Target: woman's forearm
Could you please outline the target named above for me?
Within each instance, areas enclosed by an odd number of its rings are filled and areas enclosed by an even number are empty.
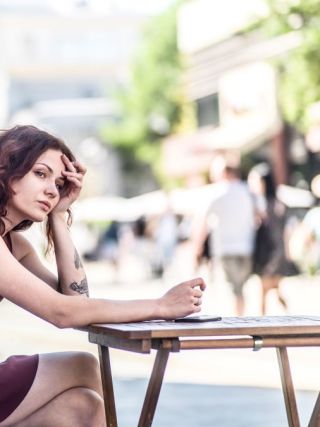
[[[72,241],[69,230],[66,223],[65,214],[59,213],[50,216],[49,220],[51,224],[53,232],[53,241],[58,273],[59,286],[62,293],[66,295],[84,295],[88,296],[88,286],[85,272],[79,255]]]
[[[205,288],[205,283],[200,277],[192,280],[184,282],[175,286],[165,293],[162,297],[155,299],[121,301],[113,300],[84,298],[61,295],[58,298],[60,302],[53,305],[54,319],[53,323],[62,328],[71,327],[79,327],[94,323],[115,323],[130,322],[146,320],[167,319],[167,320],[185,316],[194,313],[199,312],[201,308],[202,294]]]
[[[59,306],[56,319],[54,323],[60,328],[79,327],[94,323],[117,323],[130,322],[146,320],[162,319],[159,299],[137,300],[112,300],[88,298],[61,296],[67,299]]]

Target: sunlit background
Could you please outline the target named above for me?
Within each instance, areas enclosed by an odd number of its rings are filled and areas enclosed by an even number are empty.
[[[308,59],[307,51],[312,53],[312,34],[314,23],[308,18],[317,2],[270,2],[272,9],[264,0],[224,1],[148,1],[76,0],[72,1],[0,0],[0,7],[0,127],[5,128],[14,124],[31,123],[59,134],[88,165],[89,171],[83,197],[116,195],[130,197],[158,189],[185,188],[200,186],[208,182],[208,168],[213,156],[222,151],[241,163],[245,174],[252,165],[263,160],[271,161],[279,184],[287,184],[307,189],[318,168],[318,127],[319,113],[317,80],[312,73],[316,60]]]
[[[213,190],[209,175],[210,165],[215,156],[221,155],[240,168],[244,179],[254,164],[265,162],[270,163],[278,188],[278,196],[285,204],[295,223],[299,223],[320,195],[318,174],[320,163],[320,90],[318,48],[317,1],[215,0],[165,1],[85,0],[61,1],[19,0],[0,0],[0,128],[6,128],[16,124],[34,124],[62,137],[87,167],[88,171],[81,197],[74,207],[75,230],[80,230],[76,237],[82,253],[89,252],[112,221],[131,225],[141,218],[151,224],[148,237],[156,241],[155,231],[161,215],[170,207],[179,223],[178,240],[188,241],[192,222],[198,210],[207,203]],[[302,267],[308,271],[318,271],[318,262],[313,259],[311,267]],[[304,251],[293,249],[298,259]]]
[[[213,190],[209,174],[210,165],[215,156],[223,155],[233,164],[240,167],[244,180],[252,166],[262,162],[270,163],[278,189],[278,195],[297,225],[319,198],[320,105],[318,1],[214,0],[166,1],[84,0],[62,1],[0,0],[0,128],[6,128],[16,124],[33,124],[61,136],[89,169],[80,199],[74,206],[75,230],[83,229],[77,238],[82,253],[91,251],[94,240],[98,246],[103,232],[113,222],[124,224],[125,230],[141,219],[147,222],[147,237],[156,241],[156,231],[161,215],[170,207],[178,222],[177,243],[190,239],[191,225],[198,210],[207,203]],[[303,271],[314,272],[318,271],[320,256],[312,254],[311,266],[303,266]],[[291,243],[299,263],[303,252],[295,243]]]
[[[94,296],[124,298],[159,294],[168,286],[197,274],[203,275],[209,284],[204,305],[205,311],[234,316],[234,296],[222,276],[212,276],[211,266],[205,265],[195,268],[192,249],[192,226],[199,211],[205,209],[215,189],[208,174],[214,156],[224,155],[231,164],[240,167],[244,181],[253,165],[263,162],[269,163],[277,184],[277,196],[286,207],[291,228],[290,253],[299,268],[300,276],[284,278],[280,286],[288,304],[286,312],[272,292],[268,295],[268,314],[319,314],[320,224],[318,203],[320,194],[320,0],[5,0],[0,0],[0,128],[7,128],[16,124],[32,124],[60,136],[89,168],[81,197],[74,206],[73,238],[86,265]],[[71,349],[79,343],[74,331],[63,340],[54,330],[41,329],[36,319],[26,319],[3,301],[4,311],[12,321],[14,335],[30,336],[30,352],[57,349],[62,343]],[[257,371],[264,373],[261,378],[247,376],[243,367],[253,367],[253,359],[240,356],[241,369],[215,366],[201,376],[201,382],[277,386],[278,376],[270,371],[268,355],[261,370],[257,364]],[[319,389],[318,354],[306,362],[300,353],[297,377],[299,388]],[[245,287],[246,315],[258,315],[261,290],[257,276],[252,276]],[[161,221],[169,211],[172,219],[166,224],[171,250],[167,264],[161,264],[159,252]],[[307,213],[315,206],[314,227],[307,239],[301,226]],[[192,370],[177,368],[168,375],[175,380],[194,380]],[[119,357],[118,375],[133,375],[128,359]],[[19,342],[10,340],[1,357],[19,351]],[[133,370],[137,376],[146,374],[139,363]],[[33,243],[43,251],[43,241],[32,236]],[[11,331],[6,329],[0,333],[5,336]]]

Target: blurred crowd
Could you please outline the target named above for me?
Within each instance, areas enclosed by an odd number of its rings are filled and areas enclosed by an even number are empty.
[[[100,233],[93,248],[83,254],[87,261],[104,260],[112,265],[116,271],[124,267],[124,259],[130,254],[140,263],[146,279],[153,278],[164,278],[175,265],[178,250],[184,247],[188,254],[185,259],[185,269],[196,275],[205,264],[209,273],[209,282],[214,278],[214,270],[218,268],[223,271],[226,280],[235,297],[235,310],[238,315],[243,315],[245,308],[243,288],[253,274],[258,275],[261,286],[261,297],[260,306],[261,314],[268,313],[267,294],[273,289],[285,311],[288,305],[281,291],[281,282],[283,278],[300,274],[316,275],[320,267],[320,207],[317,202],[320,191],[320,180],[316,177],[311,185],[315,201],[314,206],[302,208],[289,207],[279,199],[277,189],[270,165],[263,163],[254,166],[244,180],[240,169],[219,155],[212,163],[210,171],[210,181],[215,184],[212,190],[212,195],[193,211],[193,215],[182,215],[175,212],[168,197],[165,209],[156,215],[143,216],[132,222],[111,221],[107,228]]]
[[[176,249],[178,244],[186,239],[183,218],[176,216],[169,206],[167,210],[161,214],[149,217],[143,216],[134,221],[130,222],[111,221],[107,228],[100,234],[94,247],[89,251],[83,254],[85,260],[89,261],[104,260],[111,263],[115,269],[119,269],[122,265],[121,261],[126,258],[127,254],[132,254],[142,263],[146,278],[162,278],[173,262]]]

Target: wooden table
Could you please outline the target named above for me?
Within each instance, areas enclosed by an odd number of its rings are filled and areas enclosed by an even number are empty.
[[[150,353],[153,348],[157,352],[139,421],[138,427],[148,427],[152,425],[167,363],[170,352],[178,352],[184,350],[213,349],[250,349],[257,351],[263,348],[271,347],[276,348],[289,427],[300,427],[299,418],[287,351],[287,347],[297,347],[320,346],[320,317],[308,316],[267,316],[263,317],[226,317],[217,322],[195,323],[177,323],[169,321],[157,321],[121,324],[106,324],[92,325],[81,329],[89,333],[89,341],[98,345],[105,402],[106,418],[108,427],[118,427],[115,404],[109,351],[109,347],[129,351],[141,353]],[[320,420],[320,399],[319,395],[309,423],[309,427],[320,427]]]

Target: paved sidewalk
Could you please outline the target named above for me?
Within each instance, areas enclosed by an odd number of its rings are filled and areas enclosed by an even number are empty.
[[[282,427],[287,426],[287,419],[281,390],[231,386],[223,386],[170,383],[163,385],[156,414],[154,420],[153,427],[167,427],[171,425],[179,427]],[[142,397],[147,385],[145,380],[117,380],[114,387],[118,397],[117,404],[119,427],[132,427],[136,425],[142,404]],[[316,392],[298,391],[297,400],[301,426],[307,426],[316,397]]]

